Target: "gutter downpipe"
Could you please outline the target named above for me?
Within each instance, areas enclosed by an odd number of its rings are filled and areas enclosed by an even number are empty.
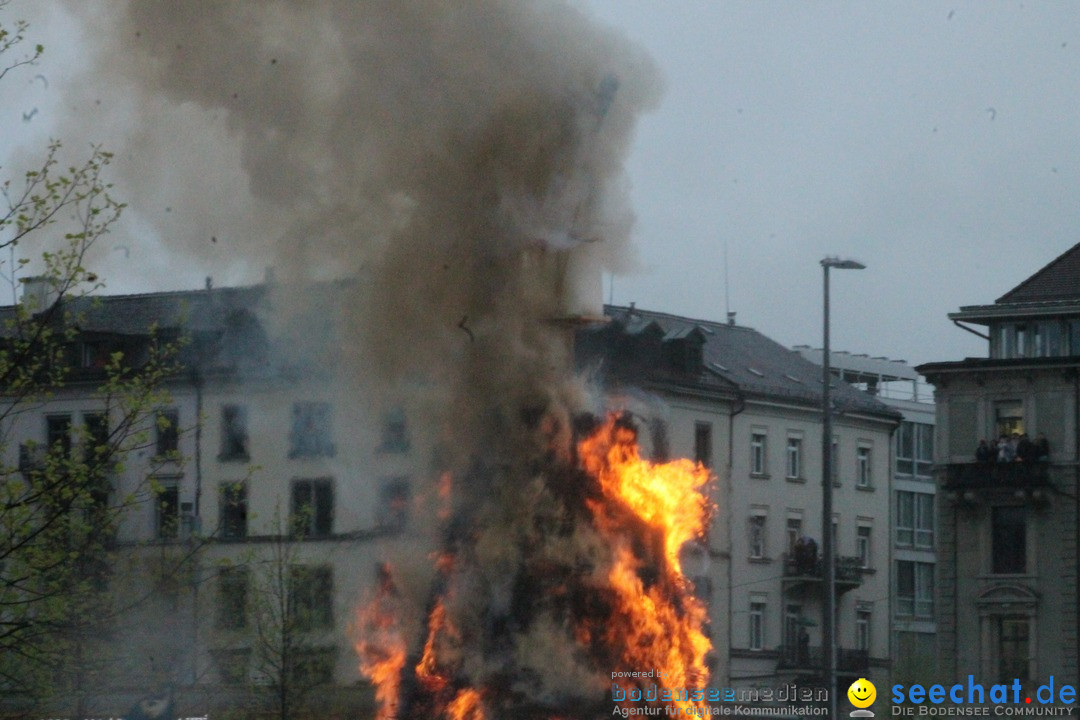
[[[727,477],[726,489],[727,495],[727,543],[728,552],[727,565],[728,622],[727,635],[727,666],[728,680],[731,680],[732,656],[731,627],[730,618],[733,606],[733,579],[732,575],[733,561],[731,550],[732,544],[731,499],[733,492],[734,420],[735,416],[745,411],[746,403],[741,391],[736,385],[735,390],[735,403],[729,413]]]
[[[952,319],[952,322],[958,327],[981,338],[985,340],[990,341],[990,336],[977,331],[967,326],[962,324],[960,320]]]

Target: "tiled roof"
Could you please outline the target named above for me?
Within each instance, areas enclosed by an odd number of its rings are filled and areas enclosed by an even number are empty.
[[[165,329],[180,328],[196,330],[213,330],[223,328],[229,316],[238,310],[255,311],[266,295],[265,286],[259,286],[122,295],[84,296],[71,301],[65,301],[64,308],[75,316],[80,330],[85,332],[137,336],[149,335],[151,328]],[[0,319],[10,318],[14,312],[11,306],[0,307]]]
[[[1077,244],[1011,290],[996,300],[996,304],[1007,304],[1076,299],[1080,299],[1080,244]]]
[[[820,404],[822,395],[822,367],[807,360],[797,352],[787,348],[751,328],[683,317],[626,307],[606,306],[604,314],[627,325],[655,321],[665,332],[667,337],[684,336],[697,327],[707,339],[703,348],[705,371],[732,384],[745,394],[784,400],[793,400],[807,405]],[[866,393],[840,380],[834,380],[832,398],[837,408],[895,416],[895,411]]]

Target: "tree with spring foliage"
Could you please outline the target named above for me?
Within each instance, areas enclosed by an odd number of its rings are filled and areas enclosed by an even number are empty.
[[[105,176],[112,155],[94,146],[78,164],[63,166],[61,142],[51,141],[34,169],[0,182],[0,280],[11,288],[12,306],[0,308],[0,699],[29,709],[61,693],[77,695],[94,681],[95,655],[89,642],[126,609],[108,593],[117,526],[137,501],[134,494],[119,498],[112,484],[128,453],[147,443],[157,408],[168,402],[164,383],[177,369],[177,344],[153,341],[136,358],[119,351],[101,359],[94,381],[95,412],[81,426],[59,423],[46,441],[17,443],[15,427],[34,419],[73,382],[80,318],[93,303],[92,292],[102,287],[99,277],[85,266],[88,251],[114,226],[125,206],[115,198]],[[0,23],[0,79],[37,61],[44,49],[39,45],[25,52],[26,22]],[[26,286],[19,303],[19,286]]]

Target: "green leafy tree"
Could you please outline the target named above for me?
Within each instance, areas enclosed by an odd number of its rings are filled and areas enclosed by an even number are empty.
[[[35,168],[0,183],[0,252],[0,278],[10,286],[13,304],[0,310],[0,698],[30,707],[58,693],[75,692],[93,683],[96,664],[92,641],[124,609],[108,591],[115,562],[117,528],[141,495],[132,492],[120,497],[113,486],[128,454],[146,445],[155,421],[155,409],[167,402],[166,380],[176,373],[179,343],[151,338],[137,353],[113,352],[101,358],[94,377],[76,376],[80,320],[95,307],[91,294],[103,284],[86,266],[87,252],[115,225],[125,206],[115,198],[104,176],[113,156],[97,146],[78,164],[62,166],[63,147],[52,140]],[[77,384],[82,389],[92,380],[97,409],[80,427],[58,421],[48,441],[15,444],[16,428],[39,415],[42,408]],[[27,25],[18,21],[12,26],[0,25],[0,77],[37,61],[44,48],[22,52]],[[20,285],[25,286],[22,302],[16,302]],[[26,278],[33,266],[37,276]]]

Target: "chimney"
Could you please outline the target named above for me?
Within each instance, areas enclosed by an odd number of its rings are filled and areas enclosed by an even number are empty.
[[[53,305],[59,297],[58,283],[56,279],[48,276],[33,276],[20,279],[23,284],[21,303],[32,313],[38,313],[46,310]]]
[[[734,326],[736,323],[736,311],[727,311],[727,324],[730,326]]]

